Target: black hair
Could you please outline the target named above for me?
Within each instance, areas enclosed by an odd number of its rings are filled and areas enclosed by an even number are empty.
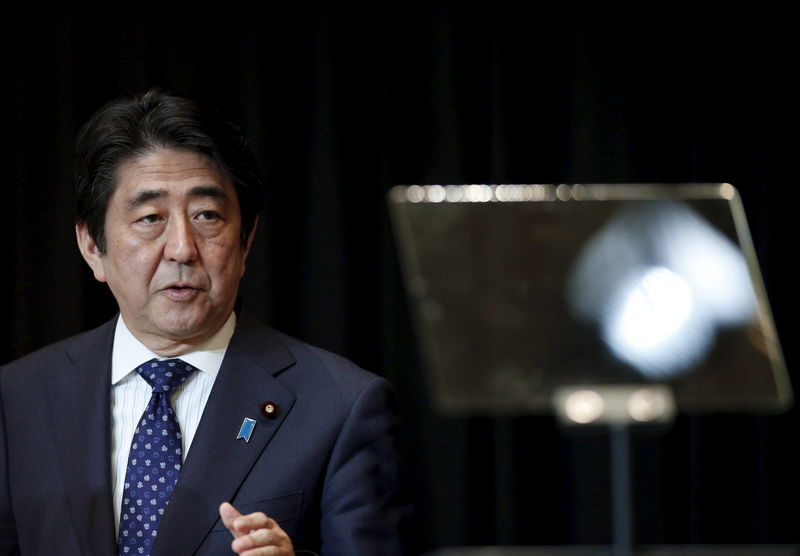
[[[150,90],[142,95],[114,100],[104,106],[91,116],[79,133],[76,144],[75,175],[76,223],[86,226],[100,253],[105,253],[105,221],[108,202],[116,187],[117,174],[121,164],[160,148],[170,148],[201,153],[215,162],[231,181],[236,191],[240,207],[242,224],[241,239],[244,247],[264,201],[264,188],[257,162],[246,140],[236,127],[213,111],[201,108],[199,104],[187,98],[158,90]]]

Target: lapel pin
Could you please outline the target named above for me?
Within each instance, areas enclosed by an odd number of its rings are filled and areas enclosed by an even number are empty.
[[[261,413],[266,417],[272,419],[278,416],[279,412],[279,406],[274,402],[270,401],[266,401],[261,403]]]
[[[238,435],[236,439],[244,438],[248,444],[256,424],[256,420],[249,418],[244,418],[240,429]]]

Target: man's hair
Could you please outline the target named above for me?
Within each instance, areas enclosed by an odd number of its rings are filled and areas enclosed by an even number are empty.
[[[181,96],[151,89],[143,95],[115,100],[105,105],[90,118],[78,134],[75,161],[75,193],[78,224],[86,226],[100,253],[106,253],[105,220],[108,203],[117,185],[118,172],[121,164],[162,148],[167,148],[190,151],[202,154],[213,160],[231,181],[236,191],[240,207],[242,224],[241,239],[244,247],[264,201],[264,188],[257,162],[244,137],[237,128],[215,113],[203,109],[195,102]]]

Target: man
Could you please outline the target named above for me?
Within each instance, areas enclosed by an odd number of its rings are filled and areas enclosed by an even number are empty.
[[[107,283],[119,306],[120,316],[99,328],[48,347],[7,365],[0,375],[0,554],[142,554],[163,555],[239,553],[247,556],[304,553],[371,555],[402,553],[401,527],[407,512],[399,495],[400,473],[393,440],[395,420],[388,383],[334,355],[268,329],[235,308],[239,283],[253,239],[263,192],[252,156],[238,133],[183,98],[152,91],[140,97],[112,102],[92,117],[79,135],[76,178],[78,247],[97,280]]]

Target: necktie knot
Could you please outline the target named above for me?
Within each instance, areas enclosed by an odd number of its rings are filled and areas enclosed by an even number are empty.
[[[196,369],[181,359],[171,359],[163,360],[153,359],[138,367],[137,371],[148,383],[152,388],[154,393],[170,393],[188,379]]]

